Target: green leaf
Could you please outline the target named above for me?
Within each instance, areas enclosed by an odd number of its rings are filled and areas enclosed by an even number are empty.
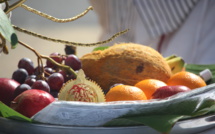
[[[110,47],[108,46],[100,46],[95,48],[94,47],[93,51],[104,50]]]
[[[18,120],[23,121],[31,122],[33,121],[29,118],[17,112],[6,105],[0,101],[0,114],[1,116],[6,118]]]
[[[196,70],[201,71],[208,68],[208,69],[213,70],[215,70],[215,64],[187,64],[185,65],[186,69]]]
[[[123,126],[131,126],[135,124],[136,125],[144,125],[149,126],[154,129],[158,131],[159,132],[165,133],[170,131],[171,129],[178,120],[183,118],[183,116],[179,115],[149,115],[145,116],[137,116],[121,118],[116,119],[111,121],[104,125],[107,126],[113,126],[111,125],[118,126],[116,125]]]
[[[4,38],[10,42],[12,46],[12,48],[15,48],[18,42],[18,40],[17,35],[16,35],[14,30],[9,20],[7,15],[6,15],[2,9],[0,9],[0,32]]]

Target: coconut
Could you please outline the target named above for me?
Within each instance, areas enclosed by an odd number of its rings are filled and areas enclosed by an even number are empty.
[[[133,85],[142,80],[151,78],[160,80],[166,83],[172,74],[169,66],[162,55],[157,51],[151,47],[139,44],[131,43],[119,43],[121,44],[116,44],[104,50],[100,50],[89,53],[81,57],[80,59],[82,63],[82,68],[85,72],[86,76],[93,80],[99,84],[103,90],[107,91],[113,84],[120,83],[128,85]]]

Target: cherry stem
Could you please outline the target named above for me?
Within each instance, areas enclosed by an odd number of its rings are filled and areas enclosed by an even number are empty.
[[[51,58],[47,56],[39,54],[35,49],[24,43],[20,41],[18,41],[19,43],[20,44],[25,47],[34,52],[38,58],[38,62],[39,66],[41,62],[42,66],[42,70],[43,68],[42,72],[44,72],[43,64],[41,59],[43,58],[44,59],[48,60],[59,68],[67,73],[72,74],[76,77],[77,77],[77,75],[74,70],[70,67],[66,65],[61,64],[57,62]],[[43,75],[42,76],[43,78]]]

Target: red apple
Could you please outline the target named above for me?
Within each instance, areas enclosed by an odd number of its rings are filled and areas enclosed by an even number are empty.
[[[0,78],[0,101],[1,101],[5,104],[9,106],[12,100],[14,99],[13,96],[15,90],[20,84],[16,81],[12,79],[6,78]]]
[[[185,86],[179,85],[175,86],[164,86],[159,88],[153,93],[152,98],[153,99],[163,99],[171,96],[181,92],[186,92],[191,90],[191,89]]]
[[[10,106],[11,108],[20,113],[30,118],[31,117],[44,108],[55,100],[55,98],[49,93],[45,91],[36,89],[31,89],[26,91],[25,91],[16,97],[12,102]]]

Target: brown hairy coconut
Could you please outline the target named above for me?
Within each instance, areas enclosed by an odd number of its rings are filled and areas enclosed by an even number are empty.
[[[152,78],[160,80],[164,82],[167,82],[171,75],[171,70],[165,60],[159,52],[150,47],[139,44],[131,43],[119,43],[121,44],[116,44],[102,51],[100,50],[89,53],[85,55],[80,58],[82,62],[82,68],[85,72],[86,76],[95,81],[99,84],[104,91],[107,91],[113,84],[120,83],[129,85],[133,85],[140,81],[144,79]]]

